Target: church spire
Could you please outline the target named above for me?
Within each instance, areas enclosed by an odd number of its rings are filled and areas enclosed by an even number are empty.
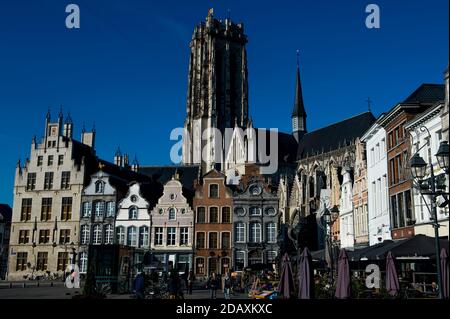
[[[296,79],[295,96],[294,105],[291,118],[292,118],[292,131],[295,138],[298,143],[301,138],[307,131],[306,126],[306,117],[307,117],[304,105],[302,91],[300,76],[299,57],[299,50],[297,50],[297,58]]]
[[[296,77],[295,98],[293,110],[292,115],[292,117],[298,116],[302,116],[306,117],[306,114],[304,106],[303,99],[301,83],[300,77],[299,56],[299,50],[297,50],[297,62]]]

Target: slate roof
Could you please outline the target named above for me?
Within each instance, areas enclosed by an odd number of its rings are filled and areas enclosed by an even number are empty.
[[[12,218],[12,210],[10,206],[6,204],[0,204],[0,222],[10,222]]]
[[[371,126],[376,120],[374,116],[371,112],[366,112],[342,121],[341,121],[320,129],[305,134],[299,143],[298,147],[297,158],[298,160],[306,158],[308,156],[316,155],[318,153],[327,152],[338,149],[338,148],[349,144],[355,139],[362,136]]]
[[[280,132],[278,130],[278,163],[294,163],[296,160],[296,156],[298,144],[293,135],[291,134]],[[270,134],[269,130],[265,129],[257,129],[257,139],[260,136],[266,136],[266,154],[270,154],[271,145],[270,140]],[[260,150],[257,151],[260,152]]]
[[[184,166],[145,166],[139,167],[138,172],[144,175],[151,177],[153,181],[159,182],[159,183],[164,184],[168,181],[171,180],[176,171],[179,174],[179,179],[183,186],[191,191],[194,191],[194,181],[199,178],[200,166],[196,165],[186,165]]]
[[[445,86],[442,84],[423,84],[417,88],[414,92],[402,102],[406,104],[415,103],[434,103],[441,100],[445,100]]]

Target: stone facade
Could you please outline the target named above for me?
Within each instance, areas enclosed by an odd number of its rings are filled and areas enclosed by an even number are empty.
[[[339,220],[340,232],[340,246],[343,248],[353,248],[355,243],[354,222],[354,208],[352,199],[353,191],[353,182],[351,174],[354,172],[348,167],[344,167],[342,171],[343,181],[342,180],[341,191]]]
[[[158,260],[165,270],[176,269],[180,272],[185,272],[192,269],[193,261],[194,214],[188,199],[192,199],[180,182],[176,174],[172,179],[165,183],[163,193],[151,213],[152,217],[151,226],[152,239],[151,246],[151,250],[155,259]]]
[[[193,200],[193,206],[195,213],[195,245],[194,268],[195,274],[197,278],[208,277],[211,273],[222,274],[226,274],[232,267],[232,255],[233,209],[233,193],[226,185],[226,176],[215,170],[213,170],[203,176],[202,183],[197,186],[195,196]]]
[[[234,244],[233,248],[234,254],[234,269],[241,270],[246,267],[257,264],[271,265],[274,267],[278,256],[279,248],[277,241],[277,236],[279,228],[279,221],[278,198],[275,191],[262,176],[258,174],[259,170],[255,167],[250,174],[244,175],[240,186],[240,190],[236,191],[233,197],[234,214],[233,219]]]
[[[92,175],[90,184],[83,190],[80,223],[80,248],[78,256],[80,272],[84,274],[87,270],[88,260],[88,251],[89,245],[106,245],[115,243],[115,221],[117,210],[117,203],[123,196],[111,182],[111,176],[101,170]]]
[[[52,122],[49,113],[46,118],[45,133],[39,144],[34,137],[31,146],[30,156],[23,167],[18,162],[15,177],[12,227],[10,243],[10,252],[8,280],[23,280],[24,276],[35,275],[43,275],[46,271],[62,274],[66,269],[79,245],[79,228],[82,190],[97,164],[94,149],[95,135],[94,131],[88,133],[83,130],[81,143],[73,139],[73,125],[69,115],[63,125],[63,115],[60,113],[56,122]]]
[[[223,149],[219,149],[216,143],[222,141],[209,129],[218,128],[223,135],[226,128],[233,128],[236,124],[240,127],[246,127],[248,119],[248,92],[246,44],[247,40],[242,23],[238,24],[233,23],[230,19],[218,20],[214,18],[211,11],[207,17],[205,23],[198,24],[195,28],[190,45],[191,52],[190,57],[187,100],[187,115],[184,127],[188,136],[183,141],[183,164],[201,164],[203,172],[207,172],[213,167],[214,163],[219,163],[224,156]],[[202,152],[205,147],[206,158],[202,158]],[[202,134],[205,134],[205,139],[202,139]]]
[[[353,197],[353,210],[354,234],[355,246],[367,246],[369,242],[368,231],[368,205],[367,172],[366,144],[358,138],[356,141],[356,154],[354,174]]]

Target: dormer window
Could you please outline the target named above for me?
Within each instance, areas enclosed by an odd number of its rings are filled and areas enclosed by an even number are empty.
[[[218,198],[219,196],[219,185],[217,184],[210,184],[209,187],[209,197],[212,198]]]
[[[136,206],[132,206],[131,208],[130,206],[129,213],[129,219],[137,219],[138,217],[138,208]]]
[[[103,193],[104,191],[104,182],[100,181],[97,181],[95,184],[95,192],[98,193]]]
[[[175,220],[176,218],[176,210],[174,208],[170,208],[169,211],[169,220]]]

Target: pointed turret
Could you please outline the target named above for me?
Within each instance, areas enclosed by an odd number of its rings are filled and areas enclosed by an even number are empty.
[[[294,105],[291,118],[292,118],[292,124],[293,134],[298,143],[301,138],[307,131],[306,126],[306,117],[307,117],[304,105],[303,98],[301,83],[300,75],[299,60],[299,52],[297,49],[297,60],[296,79],[295,96]]]

